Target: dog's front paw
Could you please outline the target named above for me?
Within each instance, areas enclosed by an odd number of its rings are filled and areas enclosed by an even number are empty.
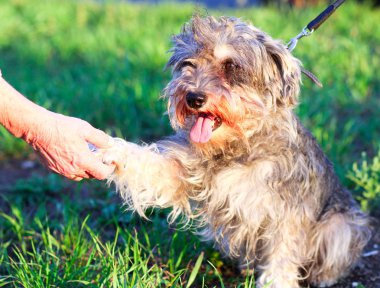
[[[261,288],[300,288],[297,277],[292,277],[294,278],[284,276],[283,278],[281,275],[271,276],[264,273],[264,274],[260,276],[256,284],[256,287]]]
[[[119,170],[125,166],[128,142],[122,139],[118,138],[113,138],[113,142],[111,148],[105,149],[101,152],[103,152],[102,162],[105,164],[110,165],[112,164],[116,166],[116,170]]]

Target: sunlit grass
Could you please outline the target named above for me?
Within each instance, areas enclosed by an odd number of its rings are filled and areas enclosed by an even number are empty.
[[[0,3],[0,16],[2,23],[0,37],[0,66],[6,79],[31,99],[52,110],[83,118],[100,128],[135,141],[154,139],[171,132],[165,112],[165,103],[158,98],[170,75],[162,70],[169,56],[170,36],[179,32],[181,25],[188,20],[195,11],[217,15],[224,14],[241,17],[252,22],[276,38],[282,39],[286,42],[320,11],[321,7],[305,10],[297,10],[265,8],[255,8],[242,10],[208,11],[189,5],[163,5],[153,6],[116,3],[101,3],[66,1],[11,1]],[[359,156],[362,151],[368,150],[372,156],[376,152],[380,131],[380,121],[373,117],[380,108],[379,94],[380,86],[376,68],[380,66],[380,39],[377,22],[380,10],[371,10],[369,6],[346,3],[318,30],[311,37],[302,39],[294,54],[302,60],[305,67],[315,73],[325,86],[321,90],[305,79],[298,112],[303,121],[312,131],[337,167],[341,176],[352,163],[352,155]],[[15,138],[9,137],[0,146],[8,154],[20,154],[20,144],[11,149]]]
[[[172,228],[167,225],[164,214],[155,213],[150,215],[151,221],[147,222],[123,212],[115,196],[102,186],[91,185],[90,201],[82,198],[79,192],[69,192],[69,184],[56,175],[51,175],[50,179],[46,180],[37,178],[19,182],[11,192],[12,202],[8,199],[3,199],[6,203],[0,213],[0,287],[101,287],[194,287],[222,287],[225,281],[217,269],[230,269],[220,259],[220,255],[214,253],[211,246],[202,243],[188,231]],[[230,281],[236,283],[237,287],[253,287],[253,276],[239,277],[235,275],[235,279]],[[38,191],[31,191],[30,187],[35,186],[37,181],[41,182]],[[51,189],[47,188],[55,181],[59,188]]]

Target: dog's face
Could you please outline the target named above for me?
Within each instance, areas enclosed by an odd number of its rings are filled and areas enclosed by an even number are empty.
[[[235,18],[222,17],[218,19],[211,17],[202,18],[196,15],[189,23],[185,24],[180,34],[173,37],[173,54],[168,63],[173,70],[173,78],[164,91],[169,100],[169,113],[174,129],[183,129],[188,132],[191,142],[196,145],[221,143],[233,138],[242,136],[247,128],[252,126],[257,117],[262,117],[283,109],[290,109],[296,104],[300,83],[300,62],[292,56],[281,42],[274,40],[258,29]]]

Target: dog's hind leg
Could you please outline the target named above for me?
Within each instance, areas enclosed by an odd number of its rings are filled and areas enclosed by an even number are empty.
[[[189,205],[185,193],[180,193],[182,184],[181,179],[181,171],[179,163],[162,153],[155,144],[147,146],[140,146],[120,139],[116,139],[116,143],[113,148],[105,151],[103,161],[109,163],[113,163],[117,166],[115,172],[110,176],[109,181],[114,183],[118,191],[132,210],[136,210],[140,215],[144,216],[144,211],[149,207],[173,207],[173,211],[171,216],[177,217],[181,211],[189,209]]]
[[[312,261],[309,273],[309,282],[314,285],[320,287],[327,287],[332,285],[337,282],[340,277],[344,276],[355,263],[360,256],[362,250],[369,240],[371,233],[368,224],[368,219],[366,215],[356,208],[353,208],[347,212],[334,212],[326,214],[321,221],[317,223],[313,230],[310,246],[309,254]]]

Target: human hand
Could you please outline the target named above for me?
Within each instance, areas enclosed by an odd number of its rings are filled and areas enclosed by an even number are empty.
[[[90,143],[97,147],[99,151],[110,147],[113,139],[102,131],[95,128],[85,121],[77,118],[66,116],[48,111],[41,116],[37,119],[35,124],[30,126],[24,134],[23,132],[23,138],[30,144],[40,157],[43,163],[50,169],[55,172],[75,181],[79,181],[85,178],[95,178],[100,180],[104,179],[112,173],[114,169],[114,165],[109,164],[107,165],[102,162],[102,155],[90,151],[88,143]]]

